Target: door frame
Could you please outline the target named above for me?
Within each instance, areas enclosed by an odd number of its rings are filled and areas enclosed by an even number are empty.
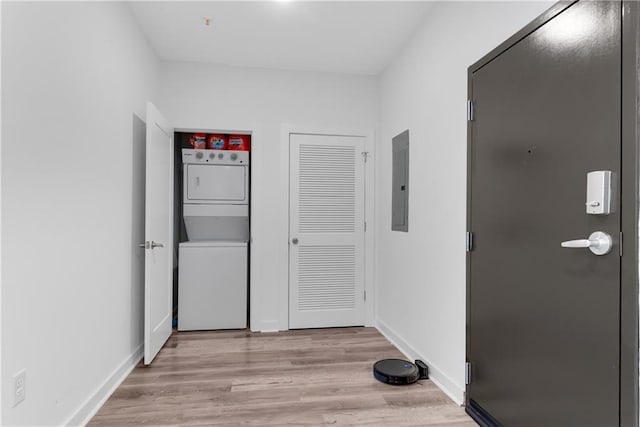
[[[375,225],[374,204],[375,191],[375,132],[371,129],[348,129],[307,125],[281,124],[281,137],[282,193],[282,200],[286,201],[287,219],[287,225],[284,231],[283,240],[287,245],[287,280],[280,285],[279,304],[279,322],[282,330],[287,330],[289,326],[289,287],[290,281],[289,264],[290,260],[289,249],[290,209],[290,194],[289,190],[290,174],[290,134],[301,134],[335,136],[360,137],[365,138],[365,150],[369,153],[365,165],[365,221],[368,229],[364,232],[365,244],[364,286],[366,295],[364,307],[365,313],[364,326],[375,326],[375,281],[374,256],[375,244],[374,235]]]
[[[235,133],[251,135],[250,159],[249,206],[249,210],[250,219],[256,217],[256,205],[253,201],[257,199],[257,195],[262,193],[262,186],[259,185],[257,172],[260,167],[255,160],[261,158],[263,148],[262,139],[262,126],[258,123],[239,123],[223,121],[222,123],[214,121],[210,123],[182,123],[174,124],[174,132],[198,133],[196,132],[209,133],[233,134]],[[253,241],[254,230],[251,226],[251,219],[250,222],[249,252],[250,250],[248,274],[249,320],[248,328],[253,331],[255,327],[259,322],[259,315],[261,307],[257,289],[262,287],[262,282],[259,276],[255,270],[256,266],[256,256],[260,254],[252,249],[251,244]]]
[[[638,289],[639,273],[638,246],[640,219],[638,207],[640,186],[640,149],[638,145],[640,133],[640,106],[637,101],[640,91],[640,83],[638,78],[636,65],[640,59],[640,3],[632,1],[622,1],[622,74],[621,89],[622,93],[621,130],[621,228],[624,238],[621,243],[623,255],[620,259],[621,276],[620,335],[620,390],[619,415],[620,425],[639,427],[639,406],[640,387],[638,363],[639,343],[639,294]],[[575,3],[575,1],[560,1],[468,68],[467,94],[472,94],[472,75],[478,70],[534,31]],[[471,164],[472,122],[467,121],[467,231],[471,231]],[[470,299],[470,252],[466,253],[466,361],[469,361]],[[465,406],[469,398],[465,391]]]

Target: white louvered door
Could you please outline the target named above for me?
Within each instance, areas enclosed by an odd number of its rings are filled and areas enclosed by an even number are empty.
[[[364,224],[364,160],[362,156],[365,138],[321,135],[290,134],[290,229],[289,328],[331,327],[364,325],[364,254],[365,247]]]

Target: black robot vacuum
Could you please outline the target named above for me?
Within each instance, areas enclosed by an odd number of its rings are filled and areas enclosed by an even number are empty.
[[[426,364],[420,360],[416,360],[415,363],[399,359],[384,359],[375,363],[373,367],[373,374],[376,379],[384,383],[395,385],[406,385],[411,384],[421,379],[428,379],[428,368]]]

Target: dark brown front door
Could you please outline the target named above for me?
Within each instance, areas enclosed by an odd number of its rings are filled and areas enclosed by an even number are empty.
[[[585,209],[587,173],[591,171],[613,171],[616,183],[620,177],[621,127],[621,5],[617,2],[584,2],[576,3],[473,72],[470,85],[475,117],[471,125],[470,150],[469,226],[475,243],[469,257],[468,343],[467,356],[473,372],[467,390],[468,407],[473,413],[484,413],[504,426],[568,427],[611,426],[619,424],[620,259],[619,249],[620,209],[614,202],[615,212],[608,215],[588,215]],[[587,238],[594,231],[602,231],[613,237],[613,250],[605,255],[597,256],[588,249],[562,248],[560,242]]]

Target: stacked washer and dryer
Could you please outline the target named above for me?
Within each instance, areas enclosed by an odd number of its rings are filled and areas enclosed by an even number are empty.
[[[248,254],[249,228],[249,151],[241,151],[182,149],[183,173],[183,214],[188,240],[179,244],[178,299],[178,331],[246,328],[247,324]]]

